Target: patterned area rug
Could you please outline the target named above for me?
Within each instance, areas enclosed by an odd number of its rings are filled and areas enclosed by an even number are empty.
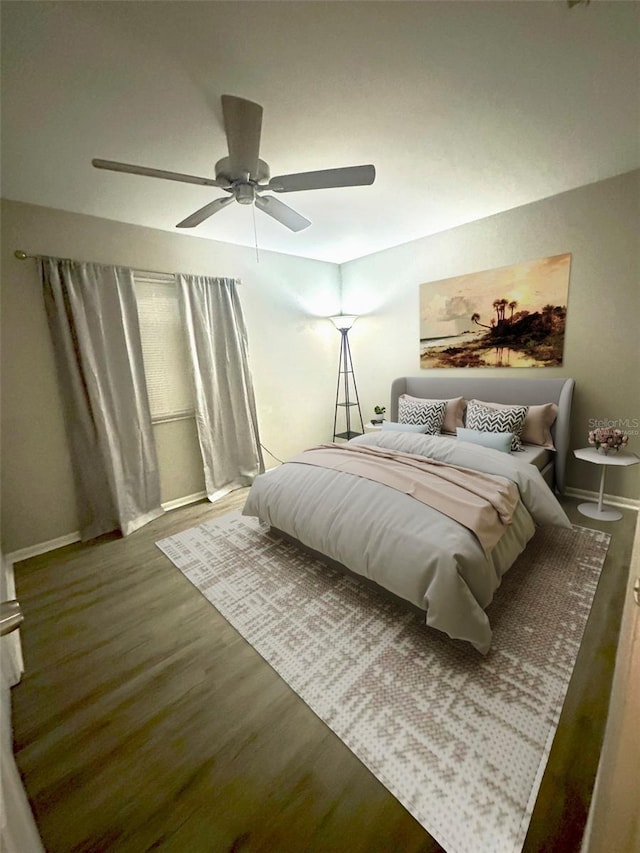
[[[582,528],[541,528],[506,577],[488,612],[494,629],[493,647],[484,659],[472,647],[426,628],[419,617],[354,579],[315,560],[252,519],[231,513],[156,543],[167,556],[449,853],[521,850],[608,545],[609,535]]]

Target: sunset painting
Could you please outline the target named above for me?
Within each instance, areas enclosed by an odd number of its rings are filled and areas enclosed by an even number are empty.
[[[546,367],[562,365],[571,255],[566,253],[519,264],[420,284],[420,359],[422,368],[457,367]]]

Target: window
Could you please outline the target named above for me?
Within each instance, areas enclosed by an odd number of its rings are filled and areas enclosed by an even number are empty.
[[[141,273],[135,272],[134,278],[146,379],[151,415],[154,423],[194,416],[194,398],[185,335],[179,309],[177,284],[174,275]]]

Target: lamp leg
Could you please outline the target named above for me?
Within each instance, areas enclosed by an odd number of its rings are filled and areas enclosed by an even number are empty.
[[[341,330],[342,339],[341,344],[343,358],[344,395],[346,430],[347,436],[349,436],[351,431],[350,404],[349,393],[349,376],[348,357],[349,351],[348,336],[348,330]]]
[[[336,393],[336,400],[334,416],[333,436],[332,441],[336,442],[338,419],[338,407],[340,391],[340,386],[342,374],[342,365],[343,353],[344,339],[342,336],[338,364],[337,386]]]
[[[348,353],[351,379],[353,384],[354,398],[360,422],[361,435],[364,431],[364,425],[359,400],[354,368],[351,355],[350,345],[347,337],[346,341],[346,345],[348,349]]]

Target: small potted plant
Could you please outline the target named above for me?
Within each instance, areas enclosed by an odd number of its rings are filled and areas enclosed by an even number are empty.
[[[384,420],[384,415],[386,411],[386,407],[376,405],[374,408],[375,415],[372,419],[372,424],[381,424]]]

